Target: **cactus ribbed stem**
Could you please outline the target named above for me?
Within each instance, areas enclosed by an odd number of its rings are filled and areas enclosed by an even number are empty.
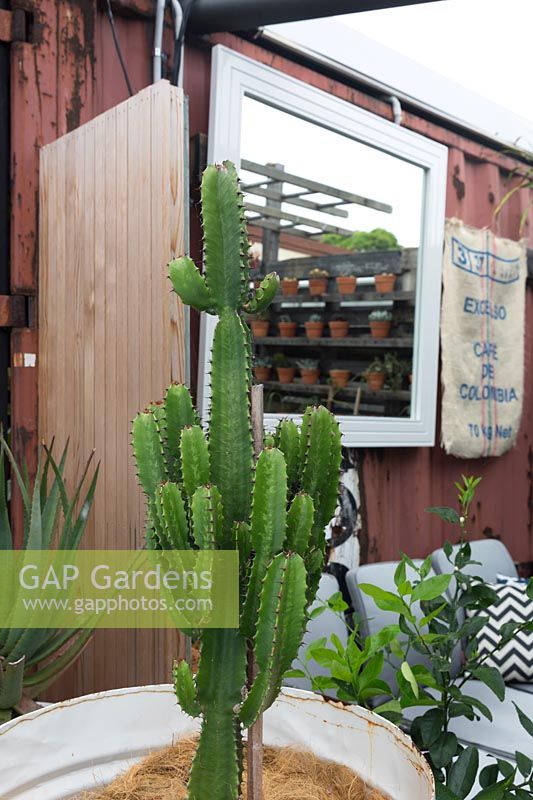
[[[229,163],[206,169],[202,183],[202,214],[204,230],[204,276],[189,258],[176,259],[170,266],[170,276],[174,289],[184,302],[218,317],[213,340],[211,371],[211,403],[207,437],[202,429],[186,386],[171,385],[162,403],[153,404],[133,421],[133,443],[139,478],[148,502],[147,544],[164,549],[238,550],[240,559],[239,590],[241,613],[239,629],[201,629],[201,658],[196,678],[184,662],[174,667],[176,696],[185,713],[202,717],[201,736],[189,778],[189,800],[238,800],[242,769],[242,725],[251,726],[276,698],[285,672],[297,654],[306,619],[305,608],[313,599],[321,572],[325,545],[323,529],[335,511],[341,450],[339,428],[333,416],[324,408],[307,409],[300,432],[293,421],[283,421],[257,456],[255,471],[250,402],[252,375],[251,335],[242,315],[265,309],[276,293],[279,282],[274,274],[265,277],[256,291],[249,290],[248,245],[245,216],[234,165]],[[247,655],[259,670],[247,687]],[[261,449],[262,426],[258,426],[257,451]]]

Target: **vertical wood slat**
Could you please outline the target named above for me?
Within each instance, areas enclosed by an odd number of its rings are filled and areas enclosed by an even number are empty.
[[[143,544],[144,506],[135,474],[130,443],[131,420],[148,403],[161,397],[171,380],[183,380],[184,314],[167,280],[167,261],[184,252],[183,100],[181,91],[163,80],[41,150],[40,307],[40,387],[39,436],[49,442],[55,435],[57,452],[70,439],[67,479],[72,487],[93,447],[101,464],[97,492],[83,547],[90,548],[125,549]],[[108,688],[169,680],[172,657],[178,652],[175,631],[97,631],[81,661],[49,694],[51,699]]]

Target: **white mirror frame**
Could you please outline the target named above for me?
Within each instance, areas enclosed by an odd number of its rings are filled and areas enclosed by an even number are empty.
[[[443,238],[444,234],[447,151],[446,147],[218,44],[212,51],[212,64],[208,149],[208,163],[217,163],[227,159],[240,166],[241,113],[243,96],[247,96],[396,156],[424,169],[425,174],[421,238],[417,273],[411,413],[411,418],[338,416],[345,447],[433,446],[435,442],[436,407],[439,354],[439,327]],[[210,397],[209,378],[209,357],[216,318],[202,313],[198,391],[198,399],[203,419],[207,416]],[[273,429],[282,415],[266,414],[265,429]],[[284,415],[299,421],[300,415]]]

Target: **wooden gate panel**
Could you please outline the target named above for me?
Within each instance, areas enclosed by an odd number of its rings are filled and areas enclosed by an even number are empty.
[[[84,542],[84,548],[121,549],[141,547],[144,533],[144,505],[135,474],[130,443],[131,422],[136,412],[161,396],[171,380],[184,380],[185,348],[184,313],[167,280],[167,261],[184,252],[184,185],[183,98],[180,90],[162,81],[41,149],[39,274],[40,362],[39,436],[49,443],[55,435],[57,452],[70,439],[67,477],[72,486],[93,448],[100,465],[98,487]],[[172,657],[176,655],[178,640],[174,632],[142,631],[99,631],[79,662],[50,695],[63,697],[120,686],[169,680]]]

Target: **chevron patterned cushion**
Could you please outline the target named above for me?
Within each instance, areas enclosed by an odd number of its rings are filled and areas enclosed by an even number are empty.
[[[484,612],[490,619],[477,635],[478,649],[481,655],[490,651],[500,639],[499,631],[501,626],[508,622],[524,622],[533,620],[533,601],[528,598],[526,592],[526,582],[518,579],[502,578],[495,584],[491,584],[491,588],[499,595],[499,600]],[[486,666],[497,667],[505,682],[533,682],[533,633],[523,631],[484,662]]]

